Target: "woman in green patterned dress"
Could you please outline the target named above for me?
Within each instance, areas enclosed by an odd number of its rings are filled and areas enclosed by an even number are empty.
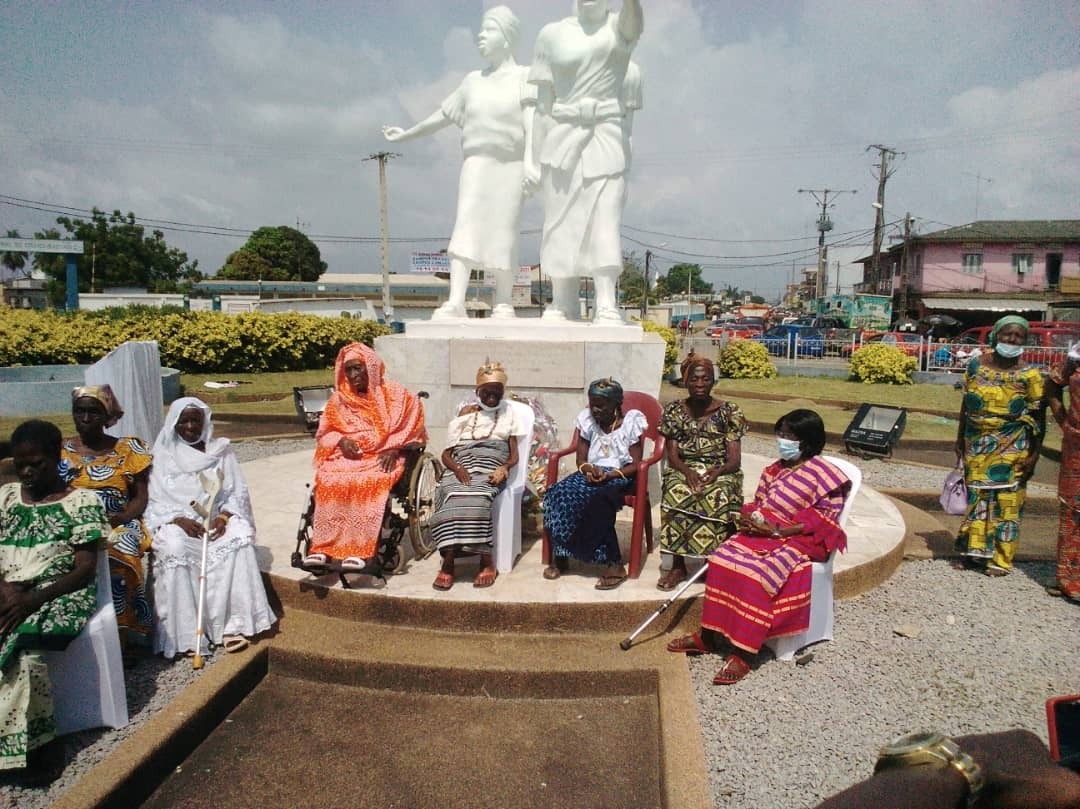
[[[962,557],[955,566],[979,569],[989,576],[1005,576],[1011,571],[1017,547],[1027,484],[1035,469],[1045,429],[1044,384],[1041,368],[1027,364],[1022,356],[1030,328],[1026,319],[1010,314],[998,320],[989,336],[990,351],[972,359],[964,373],[962,398],[955,452],[964,469],[964,478],[968,488],[968,510],[959,528],[955,549]]]
[[[658,430],[666,437],[666,465],[662,478],[662,504],[661,551],[671,556],[671,567],[658,579],[657,588],[668,592],[687,579],[686,557],[705,558],[736,530],[735,523],[743,503],[743,476],[741,470],[741,439],[747,430],[745,417],[737,405],[711,396],[715,381],[715,367],[708,357],[691,355],[682,365],[683,378],[688,394],[686,399],[669,403],[664,410]]]
[[[24,785],[39,785],[55,779],[63,764],[63,749],[54,742],[55,726],[49,675],[41,651],[65,648],[81,631],[96,607],[95,573],[97,548],[110,529],[102,506],[92,491],[70,488],[59,475],[61,433],[55,425],[34,419],[17,426],[11,441],[16,472],[21,482],[0,486],[0,770],[25,768]]]

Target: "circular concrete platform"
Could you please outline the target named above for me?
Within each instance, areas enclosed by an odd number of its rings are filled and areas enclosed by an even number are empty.
[[[481,589],[470,586],[477,563],[467,558],[458,563],[458,581],[450,591],[440,592],[430,587],[440,564],[437,554],[422,560],[408,559],[403,572],[388,578],[385,584],[364,576],[350,577],[355,584],[349,595],[417,600],[442,605],[465,603],[480,605],[568,604],[616,604],[665,601],[670,595],[654,587],[660,572],[661,554],[656,550],[646,557],[641,577],[608,592],[593,589],[599,569],[575,564],[558,581],[542,579],[541,543],[537,536],[525,536],[522,555],[511,573],[501,575],[493,586]],[[304,451],[265,458],[243,464],[254,503],[261,568],[275,579],[275,587],[284,600],[295,603],[285,592],[342,590],[337,576],[315,577],[290,565],[290,557],[296,546],[296,531],[313,474],[311,466],[312,453]],[[848,598],[869,590],[890,577],[903,558],[905,524],[898,510],[887,497],[868,487],[861,486],[848,522],[849,550],[836,558],[834,592],[838,598]],[[747,498],[751,497],[761,470],[770,459],[752,455],[742,456]],[[624,508],[617,525],[621,540],[628,542],[631,512]],[[688,599],[701,594],[705,586],[698,582],[685,592]],[[659,506],[654,506],[653,523],[659,533]],[[407,541],[402,548],[411,554]]]

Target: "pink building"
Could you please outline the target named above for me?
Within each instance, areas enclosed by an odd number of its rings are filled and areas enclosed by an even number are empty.
[[[1080,220],[1031,220],[1027,221],[980,221],[931,233],[915,235],[880,255],[877,279],[873,277],[872,256],[860,260],[864,267],[863,282],[856,285],[856,292],[894,296],[894,312],[920,318],[934,312],[949,314],[972,326],[992,322],[1004,312],[1017,312],[1032,320],[1080,320]]]

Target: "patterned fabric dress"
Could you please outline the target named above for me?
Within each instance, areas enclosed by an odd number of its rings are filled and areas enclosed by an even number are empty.
[[[524,433],[513,411],[504,400],[493,414],[479,410],[453,419],[448,427],[448,443],[455,461],[469,472],[471,481],[463,485],[449,468],[444,469],[434,496],[434,511],[430,521],[431,531],[440,551],[454,549],[478,553],[491,553],[493,538],[492,509],[495,498],[506,483],[497,485],[488,482],[488,477],[496,468],[505,464],[509,457],[509,439]],[[518,463],[527,463],[527,459],[518,458]]]
[[[625,494],[633,479],[617,479],[591,485],[581,472],[575,472],[551,486],[544,495],[544,526],[552,542],[553,555],[558,558],[573,558],[587,563],[614,565],[622,560],[614,524],[616,515],[625,502]],[[575,426],[581,438],[589,442],[588,463],[610,470],[630,463],[629,447],[640,441],[647,427],[646,417],[639,410],[628,410],[619,425],[609,433],[605,433],[598,427],[587,407],[578,415]]]
[[[735,522],[743,503],[743,475],[741,470],[720,476],[697,492],[691,491],[682,472],[666,466],[662,478],[662,507],[661,548],[671,553],[686,556],[703,557],[712,552],[735,531]],[[716,408],[700,419],[694,419],[683,401],[674,401],[665,406],[658,432],[678,443],[679,454],[685,464],[700,474],[727,462],[727,443],[739,441],[747,431],[746,421],[740,407],[728,402],[720,402]]]
[[[1050,377],[1055,383],[1069,392],[1069,406],[1064,426],[1058,489],[1060,516],[1057,549],[1057,585],[1066,596],[1080,600],[1080,367],[1075,361],[1066,361],[1051,370]]]
[[[93,578],[86,587],[48,601],[0,641],[0,769],[25,768],[27,753],[49,742],[56,735],[48,667],[38,650],[64,649],[80,632],[96,607],[96,583]],[[77,489],[55,502],[29,505],[22,502],[20,483],[9,483],[0,488],[0,578],[9,582],[33,582],[35,590],[74,570],[74,549],[98,542],[110,532],[100,501],[90,492]]]
[[[838,522],[850,484],[843,472],[818,455],[789,470],[777,461],[764,469],[752,502],[742,507],[745,514],[761,509],[769,520],[784,526],[803,524],[805,533],[780,539],[736,533],[708,558],[702,627],[723,633],[736,647],[755,654],[767,638],[798,634],[808,629],[810,616],[811,562],[825,562],[831,552],[846,549],[846,535]]]
[[[108,515],[119,513],[127,506],[129,480],[152,465],[152,454],[146,444],[136,437],[119,437],[113,449],[101,455],[79,451],[75,439],[67,439],[62,443],[60,470],[61,477],[73,487],[92,490],[98,497]],[[152,542],[142,518],[112,528],[108,538],[112,598],[120,627],[148,637],[152,626],[152,612],[146,595],[143,556]]]
[[[400,454],[389,472],[382,471],[380,453],[400,449],[407,444],[427,442],[423,408],[419,399],[397,382],[386,380],[384,364],[373,349],[358,343],[342,348],[335,364],[335,390],[328,401],[316,434],[317,445],[314,458],[316,506],[310,551],[339,559],[351,557],[369,558],[374,556],[387,499],[392,488],[403,474],[405,459]],[[352,359],[361,360],[367,368],[368,388],[365,394],[356,393],[345,376],[344,365]],[[355,459],[345,457],[338,446],[343,437],[359,444],[361,456]]]
[[[1027,487],[1019,482],[1024,464],[1037,448],[1043,425],[1042,415],[1044,384],[1040,369],[1030,365],[1005,372],[985,367],[976,358],[969,363],[963,378],[963,409],[966,416],[966,427],[964,435],[964,475],[969,491],[968,510],[960,527],[956,544],[956,551],[1004,570],[1010,569],[1018,544],[1020,523]],[[1009,488],[978,492],[979,484],[1016,484]]]

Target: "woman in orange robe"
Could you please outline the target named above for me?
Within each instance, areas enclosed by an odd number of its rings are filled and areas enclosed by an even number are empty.
[[[310,549],[303,566],[309,568],[329,567],[339,559],[342,572],[377,572],[376,549],[387,497],[404,470],[403,448],[427,442],[422,405],[418,397],[398,383],[385,379],[385,365],[374,350],[358,342],[342,347],[335,362],[335,389],[323,412],[316,436],[317,446],[314,457],[316,505]]]

